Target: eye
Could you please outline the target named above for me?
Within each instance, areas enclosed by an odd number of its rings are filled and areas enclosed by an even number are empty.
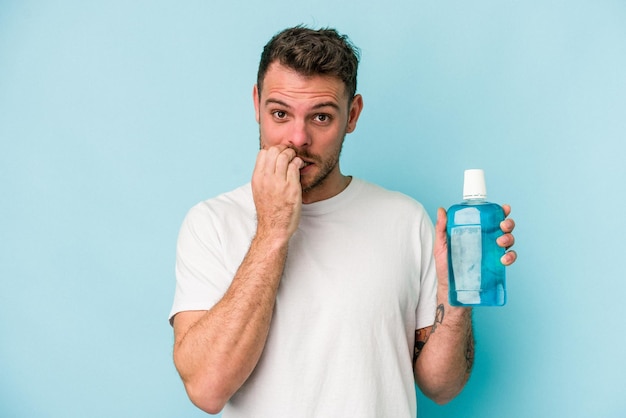
[[[280,110],[275,110],[277,111],[273,111],[272,114],[276,119],[285,119],[287,115],[288,114],[284,111]]]
[[[315,121],[322,123],[327,123],[329,122],[331,118],[330,115],[326,114],[317,114],[314,118]]]

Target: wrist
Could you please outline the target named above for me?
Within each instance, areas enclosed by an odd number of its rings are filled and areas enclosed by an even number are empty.
[[[277,252],[280,253],[287,250],[290,238],[288,233],[275,230],[264,230],[259,228],[252,240],[252,246],[259,248],[269,255]]]
[[[450,304],[448,292],[449,288],[447,284],[443,286],[438,286],[437,293],[437,304],[445,309],[446,315],[452,319],[456,319],[460,320],[464,317],[471,318],[472,312],[472,306],[454,306]]]

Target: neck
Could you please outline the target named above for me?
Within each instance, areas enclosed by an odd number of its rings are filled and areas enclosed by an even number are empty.
[[[334,182],[335,186],[330,189],[322,187],[321,188],[322,184],[318,185],[318,186],[306,191],[303,191],[302,198],[302,203],[307,204],[313,203],[331,198],[337,195],[347,188],[351,181],[353,177],[340,174],[338,179]]]

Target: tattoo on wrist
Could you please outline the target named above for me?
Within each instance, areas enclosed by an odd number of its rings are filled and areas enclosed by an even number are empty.
[[[435,331],[439,324],[441,324],[443,321],[444,316],[445,312],[444,306],[445,305],[441,304],[437,307],[436,312],[436,314],[434,324],[433,324],[431,333],[435,332]]]

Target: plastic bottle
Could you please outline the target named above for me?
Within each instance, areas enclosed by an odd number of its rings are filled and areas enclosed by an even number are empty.
[[[447,235],[448,241],[449,303],[454,306],[503,306],[506,302],[505,266],[499,261],[506,250],[496,244],[496,238],[503,234],[499,223],[505,218],[501,206],[486,201],[487,198],[484,171],[480,169],[465,170],[464,177],[463,202],[450,207],[448,211]]]

